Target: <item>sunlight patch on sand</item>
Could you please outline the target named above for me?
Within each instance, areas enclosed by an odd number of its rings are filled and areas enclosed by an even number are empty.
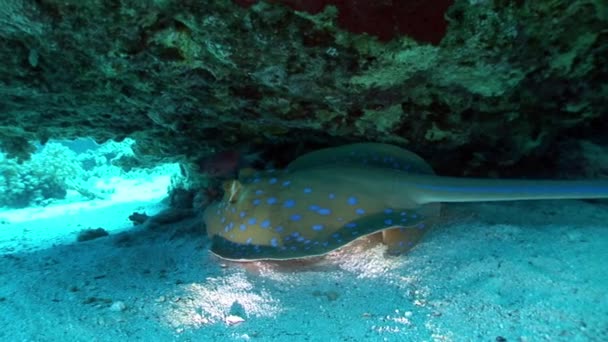
[[[253,284],[248,281],[244,273],[238,273],[223,277],[213,278],[208,278],[206,282],[201,284],[190,284],[185,286],[182,293],[178,295],[180,299],[172,303],[165,313],[168,324],[175,328],[198,328],[202,326],[221,322],[226,323],[226,319],[232,315],[239,315],[245,320],[255,317],[274,317],[282,311],[279,300],[272,297],[269,291],[263,290],[255,290]],[[235,314],[234,310],[243,311]]]

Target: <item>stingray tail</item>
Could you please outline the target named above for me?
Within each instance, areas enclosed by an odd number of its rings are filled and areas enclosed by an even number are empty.
[[[407,187],[417,192],[416,198],[421,203],[444,202],[467,202],[490,201],[529,200],[554,199],[587,199],[608,198],[608,181],[573,181],[492,179],[462,178],[427,176],[420,176],[407,180]]]

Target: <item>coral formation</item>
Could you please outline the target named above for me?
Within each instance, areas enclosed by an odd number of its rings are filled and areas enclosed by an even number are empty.
[[[135,176],[139,173],[130,147],[133,143],[132,139],[121,143],[109,142],[99,146],[93,143],[91,148],[84,150],[79,150],[73,146],[84,146],[80,140],[78,144],[68,141],[51,141],[43,146],[38,146],[38,151],[32,154],[30,159],[26,161],[20,161],[16,158],[10,158],[0,152],[0,207],[4,206],[18,208],[34,205],[46,205],[55,200],[65,198],[70,190],[88,199],[105,197],[113,191],[112,187],[100,184],[100,180],[118,176]]]
[[[582,137],[592,140],[606,130],[608,59],[608,5],[602,1],[584,0],[568,1],[466,0],[442,1],[430,12],[428,1],[253,1],[211,0],[206,2],[166,0],[143,3],[133,0],[116,2],[48,0],[36,1],[10,0],[0,11],[0,56],[4,62],[0,66],[0,146],[12,157],[26,158],[32,150],[29,141],[90,136],[97,141],[136,139],[134,164],[146,166],[169,161],[181,161],[188,176],[199,171],[197,163],[220,151],[242,151],[251,146],[280,165],[277,150],[292,153],[353,141],[375,141],[397,143],[421,154],[442,174],[500,174],[507,176],[540,172],[531,161],[542,162],[547,173],[556,168],[564,155],[580,151],[559,149],[565,141]]]
[[[64,198],[68,188],[78,187],[74,180],[81,179],[82,169],[76,160],[76,154],[65,147],[58,144],[48,144],[41,153],[33,155],[30,161],[20,164],[16,160],[3,158],[0,163],[0,206],[25,207],[31,204],[42,204],[47,200]]]
[[[335,6],[338,12],[337,23],[339,27],[353,33],[366,33],[376,37],[382,41],[387,41],[401,35],[405,35],[422,42],[428,42],[434,44],[438,44],[445,34],[447,25],[445,18],[445,11],[453,4],[453,0],[426,1],[422,0],[384,1],[334,0],[277,0],[273,2],[284,4],[295,10],[315,14],[320,12],[327,6]],[[234,0],[234,2],[246,8],[258,2],[250,0]]]

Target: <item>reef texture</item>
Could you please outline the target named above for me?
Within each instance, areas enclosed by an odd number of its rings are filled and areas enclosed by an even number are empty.
[[[442,174],[464,175],[487,174],[513,175],[557,169],[559,165],[581,162],[587,150],[572,142],[578,139],[602,146],[601,133],[607,131],[608,85],[608,2],[599,0],[508,1],[504,0],[405,1],[319,0],[250,1],[246,0],[157,0],[152,1],[1,0],[0,13],[0,147],[13,155],[24,157],[32,150],[28,141],[89,136],[99,141],[132,137],[142,166],[161,161],[181,161],[193,168],[215,152],[261,153],[279,165],[292,155],[316,147],[356,141],[392,142],[418,152]]]

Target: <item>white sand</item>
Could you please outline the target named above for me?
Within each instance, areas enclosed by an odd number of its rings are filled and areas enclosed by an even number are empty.
[[[61,208],[0,213],[0,282],[0,341],[439,341],[495,341],[499,335],[509,341],[608,341],[608,206],[577,201],[501,203],[445,206],[444,220],[432,229],[421,244],[406,256],[385,258],[382,246],[359,244],[331,255],[319,264],[226,263],[209,254],[203,234],[186,232],[201,225],[196,219],[155,229],[134,228],[127,218],[133,211],[157,212],[162,206],[156,197],[139,198],[132,201],[101,201],[67,205]],[[110,232],[111,236],[81,243],[74,242],[77,230],[102,227]],[[245,322],[232,325],[227,323],[240,319]]]
[[[56,244],[73,242],[78,232],[84,229],[102,227],[112,234],[132,227],[128,217],[132,212],[145,210],[148,215],[154,215],[165,207],[159,203],[166,195],[171,176],[159,175],[147,179],[125,179],[118,177],[113,177],[96,185],[96,190],[102,189],[109,191],[104,199],[79,202],[71,202],[71,200],[79,200],[83,197],[73,191],[69,192],[67,200],[45,207],[35,207],[11,210],[0,210],[0,252],[10,251],[17,252],[47,248]]]

